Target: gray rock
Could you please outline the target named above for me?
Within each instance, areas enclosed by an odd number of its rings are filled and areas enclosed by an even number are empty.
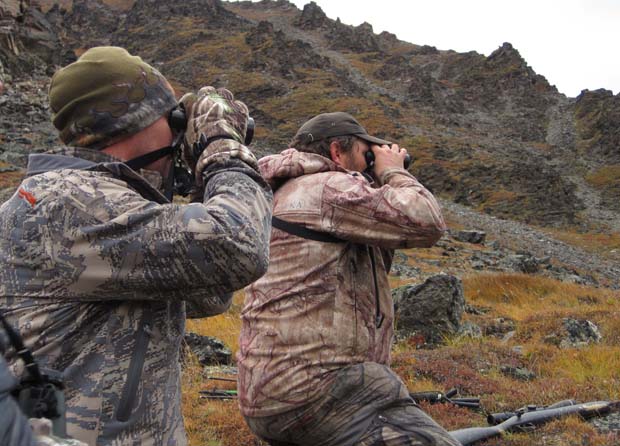
[[[530,381],[536,378],[537,376],[535,373],[526,368],[509,366],[501,366],[500,369],[501,373],[507,376],[523,381]]]
[[[506,257],[503,262],[507,267],[516,271],[524,273],[532,274],[536,273],[540,271],[540,261],[536,258],[530,254],[517,254],[515,255],[511,255]]]
[[[450,231],[450,235],[456,240],[463,242],[475,244],[479,244],[483,243],[486,237],[486,233],[484,231],[474,230],[461,230],[457,231]]]
[[[605,433],[616,432],[620,432],[620,413],[612,413],[608,415],[603,417],[594,417],[590,421],[596,428],[600,432]]]
[[[595,324],[587,320],[578,320],[570,318],[563,318],[563,325],[567,333],[566,337],[560,341],[560,348],[583,347],[592,344],[598,343],[603,339],[598,328]]]
[[[393,264],[390,271],[390,274],[401,277],[405,277],[410,278],[419,277],[422,271],[418,268],[404,264]]]
[[[468,337],[474,339],[478,339],[482,337],[482,330],[478,325],[468,321],[464,321],[461,325],[458,331],[458,335],[462,337]]]
[[[453,276],[441,274],[430,277],[422,284],[402,286],[392,291],[396,310],[397,332],[398,337],[407,337],[413,335],[422,336],[427,344],[440,344],[445,336],[458,333],[461,325],[461,318],[465,305],[461,280]]]
[[[207,336],[202,336],[195,333],[187,333],[184,338],[186,343],[191,351],[196,355],[201,365],[230,365],[232,362],[232,354],[230,349],[226,347],[224,343],[215,337]]]

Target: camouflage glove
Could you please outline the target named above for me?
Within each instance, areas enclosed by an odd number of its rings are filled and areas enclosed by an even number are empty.
[[[247,106],[243,103],[235,100],[231,92],[223,88],[217,89],[209,86],[201,88],[197,94],[189,93],[183,96],[180,101],[185,109],[188,121],[185,136],[185,147],[183,153],[184,159],[195,174],[197,184],[202,185],[202,173],[209,164],[218,161],[225,161],[231,158],[238,158],[257,170],[257,162],[255,157],[249,149],[243,145],[247,128],[248,112]]]

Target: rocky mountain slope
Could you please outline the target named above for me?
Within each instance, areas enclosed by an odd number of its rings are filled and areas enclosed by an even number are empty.
[[[18,47],[20,40],[29,53],[41,57],[48,66],[69,61],[84,48],[101,44],[122,45],[142,54],[174,80],[181,91],[207,83],[228,86],[249,103],[262,128],[258,145],[264,152],[282,149],[295,128],[312,113],[339,108],[356,113],[372,130],[406,143],[415,156],[418,175],[437,192],[482,211],[527,222],[552,226],[577,225],[587,229],[617,229],[620,187],[617,180],[620,158],[617,120],[620,112],[619,99],[607,91],[584,91],[578,98],[568,99],[528,66],[516,49],[506,42],[487,58],[473,51],[465,54],[406,43],[388,33],[374,34],[371,25],[348,26],[329,18],[312,2],[301,11],[286,1],[224,3],[217,0],[196,0],[173,4],[158,0],[38,2],[46,16],[34,9],[35,1],[4,1],[5,16],[21,17],[20,32],[5,32],[8,49]],[[25,72],[37,64],[28,61]]]
[[[454,212],[455,221],[465,221],[468,227],[485,226],[495,218],[577,233],[594,237],[610,235],[617,244],[620,237],[620,96],[605,90],[584,91],[576,98],[566,98],[541,75],[534,72],[511,44],[504,43],[488,57],[474,52],[460,53],[404,42],[391,33],[375,34],[368,23],[353,28],[329,17],[312,1],[301,10],[286,0],[229,3],[218,0],[191,0],[173,3],[161,0],[0,0],[0,73],[6,88],[0,99],[0,157],[7,182],[11,173],[24,165],[24,154],[57,145],[45,98],[49,76],[57,67],[73,60],[87,48],[97,45],[121,45],[140,55],[162,71],[180,93],[208,84],[227,87],[248,104],[258,124],[254,147],[260,155],[284,149],[295,130],[305,119],[319,112],[342,110],[355,114],[371,132],[399,141],[414,156],[413,172],[450,206],[457,206],[465,212]],[[620,256],[612,247],[599,250],[600,258],[579,249],[582,264],[598,268],[600,274],[617,281],[620,276],[614,263]],[[511,236],[500,231],[498,238]]]

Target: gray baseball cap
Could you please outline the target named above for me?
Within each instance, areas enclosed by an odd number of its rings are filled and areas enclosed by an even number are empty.
[[[383,145],[385,144],[389,145],[393,144],[389,141],[374,137],[369,135],[362,125],[349,114],[342,112],[334,112],[320,114],[312,118],[303,124],[294,137],[307,144],[312,142],[326,139],[331,137],[352,135],[369,142],[373,144]]]

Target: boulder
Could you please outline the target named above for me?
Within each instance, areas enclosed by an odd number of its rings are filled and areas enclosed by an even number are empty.
[[[587,320],[579,320],[571,318],[563,318],[563,325],[566,332],[566,335],[560,343],[560,347],[564,348],[579,347],[583,347],[591,344],[595,344],[601,341],[602,337],[598,328],[595,324]]]
[[[415,285],[407,285],[393,290],[392,295],[394,300],[397,325],[397,333],[398,337],[420,336],[424,338],[424,343],[431,345],[441,343],[445,336],[455,334],[459,331],[461,324],[461,318],[465,305],[462,282],[456,277],[444,274],[440,274],[428,278],[424,283]]]
[[[230,349],[226,347],[224,343],[215,337],[199,335],[195,333],[187,333],[184,338],[188,347],[197,357],[201,365],[230,365],[232,362],[232,353]]]
[[[450,234],[455,240],[468,243],[476,244],[480,244],[484,243],[487,234],[483,231],[475,230],[460,230],[458,231],[450,231]]]
[[[504,260],[504,264],[509,268],[519,272],[530,274],[534,274],[540,271],[541,261],[532,255],[527,253],[522,253],[524,254],[519,254],[507,256]]]
[[[581,348],[593,344],[599,343],[602,337],[598,328],[595,324],[587,320],[580,320],[572,318],[563,318],[563,329],[552,333],[544,337],[544,342],[550,344],[563,348]]]

